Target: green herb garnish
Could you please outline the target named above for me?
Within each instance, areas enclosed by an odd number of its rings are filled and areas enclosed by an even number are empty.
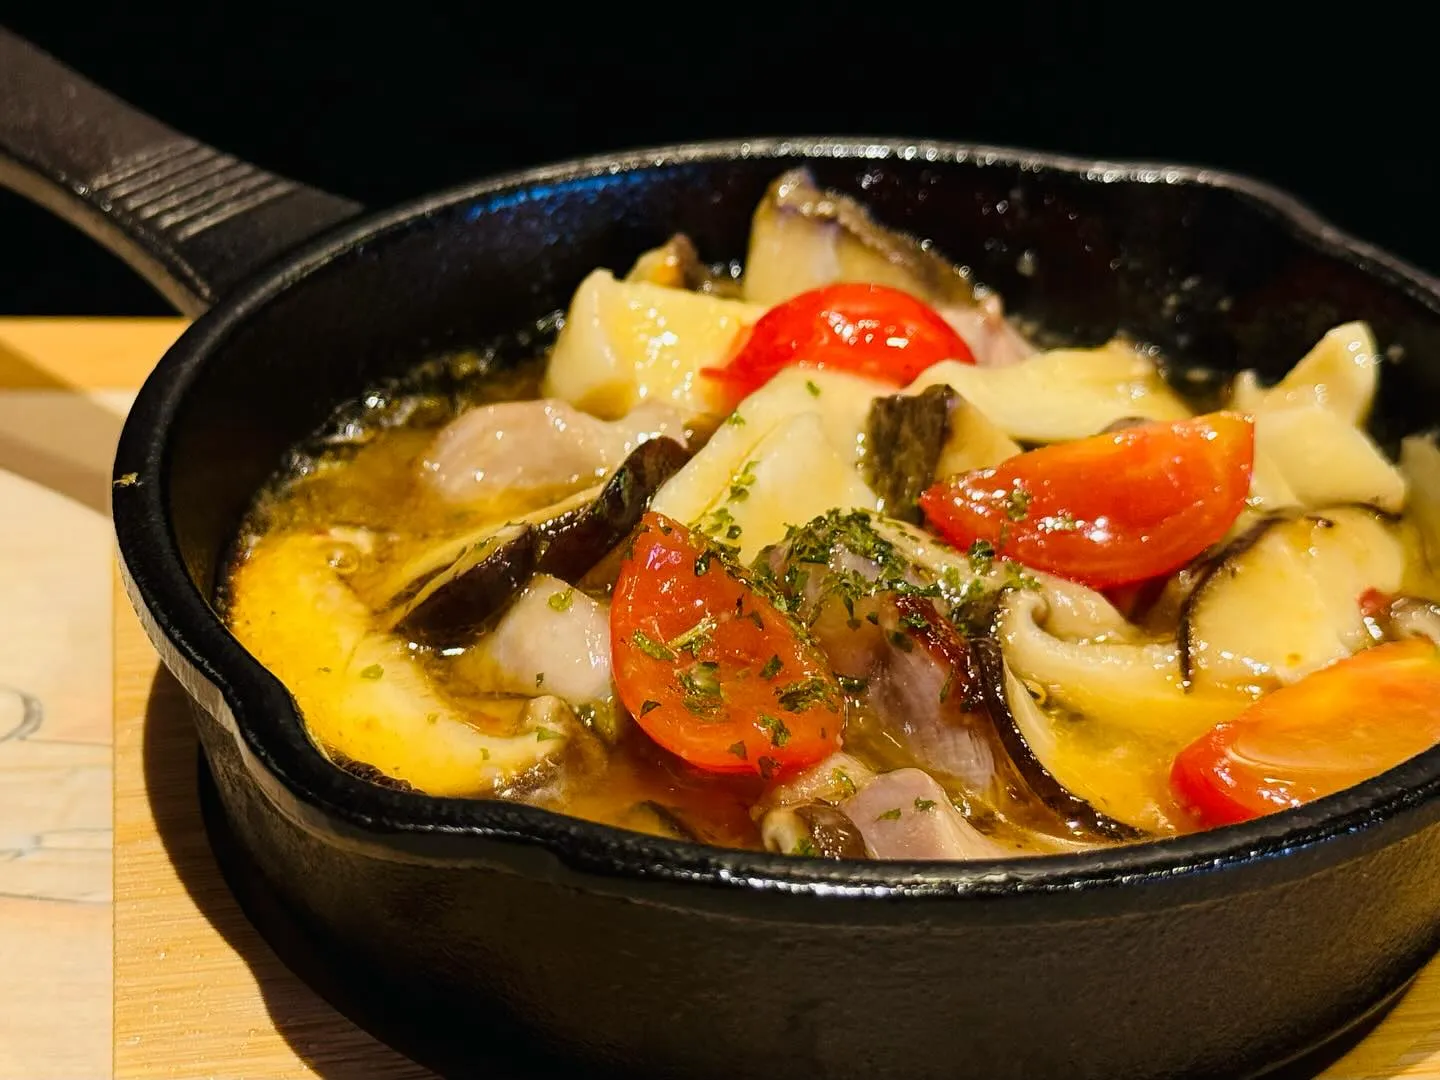
[[[876,817],[876,821],[888,821],[899,820],[902,815],[902,810],[898,806],[882,813]]]
[[[812,840],[806,836],[798,839],[792,851],[793,856],[816,857],[818,852]]]
[[[747,751],[744,742],[736,742],[726,749],[731,754],[742,760],[747,760]]]
[[[778,654],[772,656],[763,666],[760,671],[760,676],[765,679],[773,679],[779,672],[783,666],[783,662],[779,659]]]
[[[768,732],[772,745],[778,748],[784,747],[789,740],[791,733],[782,720],[770,714],[760,713],[758,719],[759,725]]]
[[[695,657],[701,649],[711,641],[718,622],[713,615],[707,614],[698,623],[666,643],[667,648],[676,652],[684,651]]]
[[[359,672],[359,676],[363,679],[370,680],[378,680],[383,676],[384,670],[381,664],[375,663],[364,668]]]
[[[639,715],[643,717],[655,709],[660,707],[660,702],[652,700],[647,700],[642,703]]]
[[[553,740],[562,739],[563,735],[561,733],[545,727],[538,727],[535,729],[537,742],[541,742]]]
[[[930,800],[917,797],[914,801],[915,809],[920,812],[929,812],[933,810],[936,804],[935,800]],[[899,816],[897,811],[897,817]]]
[[[677,659],[676,654],[664,644],[651,638],[642,631],[638,630],[632,634],[631,640],[634,646],[651,658],[662,661],[673,661]]]
[[[775,694],[782,708],[791,712],[801,712],[816,704],[825,704],[834,707],[833,694],[827,681],[817,676],[810,676],[776,689]]]
[[[713,712],[722,704],[723,696],[718,677],[718,663],[711,661],[701,661],[678,673],[677,678],[683,694],[685,707],[694,714],[701,715]]]
[[[1020,521],[1025,519],[1028,513],[1028,508],[1032,497],[1030,492],[1023,487],[1020,482],[1016,481],[1015,485],[1004,497],[1006,516],[1012,521]]]

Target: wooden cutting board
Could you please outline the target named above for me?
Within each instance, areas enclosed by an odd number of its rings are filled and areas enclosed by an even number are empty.
[[[121,1080],[275,1080],[310,1077],[407,1080],[431,1075],[358,1030],[290,973],[245,919],[222,880],[201,825],[197,800],[194,735],[177,685],[163,674],[123,594],[95,588],[74,600],[78,606],[113,603],[114,749],[114,1075]],[[0,405],[7,387],[84,395],[98,387],[133,386],[180,327],[178,322],[103,320],[0,322]],[[1440,964],[1436,960],[1379,1028],[1322,1075],[1328,1080],[1440,1079]],[[97,952],[87,967],[70,952],[33,948],[35,939],[61,941],[74,932],[74,905],[59,902],[30,914],[30,922],[17,928],[0,914],[0,984],[15,991],[0,1006],[19,1009],[29,987],[86,986],[110,960]],[[67,489],[75,500],[94,499],[94,479],[58,451],[30,467],[29,481]],[[78,1028],[101,1020],[69,1011],[32,1039],[33,1054],[66,1054]],[[82,410],[46,436],[63,449],[85,439],[95,417]],[[0,1077],[50,1075],[16,1068],[0,1052]],[[34,798],[68,806],[74,792],[59,788]],[[77,656],[74,666],[107,665],[110,657]],[[0,626],[6,646],[23,648],[24,643]],[[91,727],[104,727],[112,718],[95,709]],[[5,776],[7,744],[0,740],[0,777]],[[63,1074],[76,1077],[97,1075],[87,1068]]]

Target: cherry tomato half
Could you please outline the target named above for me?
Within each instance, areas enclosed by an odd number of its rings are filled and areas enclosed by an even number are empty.
[[[738,576],[704,539],[671,519],[651,511],[644,516],[621,567],[612,599],[610,623],[614,676],[622,703],[655,742],[698,768],[714,772],[751,772],[766,776],[811,764],[838,750],[843,716],[842,691],[823,654],[803,637],[791,620]]]
[[[702,373],[725,384],[736,401],[762,386],[784,368],[794,365],[845,371],[898,385],[906,385],[927,368],[947,358],[974,364],[973,353],[960,335],[934,310],[905,291],[873,284],[840,283],[805,292],[767,311],[741,338],[737,351],[724,367],[702,369]]]
[[[1253,425],[1247,417],[1222,412],[1174,423],[1155,423],[1041,448],[1014,457],[993,468],[964,473],[937,483],[923,493],[919,502],[931,524],[949,541],[963,548],[980,539],[1022,564],[1098,588],[1119,586],[1172,572],[1222,538],[1244,508],[1249,489],[1253,460]]]
[[[1412,639],[1372,647],[1312,674],[1257,701],[1235,719],[1217,726],[1178,754],[1171,771],[1171,789],[1204,827],[1232,824],[1295,806],[1367,780],[1440,743],[1440,651],[1428,640]]]

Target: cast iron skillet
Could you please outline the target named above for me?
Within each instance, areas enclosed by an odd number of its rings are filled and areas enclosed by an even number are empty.
[[[548,1051],[599,1067],[694,1076],[1127,1077],[1250,1075],[1299,1055],[1394,997],[1440,943],[1440,749],[1341,795],[1246,826],[1090,855],[967,865],[827,862],[727,851],[645,837],[517,805],[432,798],[380,789],[332,767],[311,747],[288,693],[229,636],[209,604],[219,560],[248,501],[292,444],[321,425],[336,406],[424,356],[490,339],[562,306],[593,266],[620,268],[679,228],[710,258],[741,256],[753,205],[778,171],[805,162],[822,183],[861,194],[882,220],[930,238],[1057,336],[1094,343],[1123,328],[1183,359],[1278,374],[1334,323],[1364,317],[1392,353],[1380,410],[1388,437],[1429,425],[1440,388],[1440,288],[1434,280],[1337,231],[1282,194],[1235,176],[1168,166],[1107,165],[1008,150],[878,139],[791,139],[680,146],[559,165],[446,191],[379,214],[237,163],[135,112],[15,38],[0,32],[0,178],[109,244],[197,321],[161,361],[139,395],[116,453],[114,515],[128,591],[165,663],[195,699],[199,735],[235,838],[315,939],[337,947],[395,1002],[445,1002],[467,1021],[477,1069],[496,1048],[487,1031],[539,1034]]]

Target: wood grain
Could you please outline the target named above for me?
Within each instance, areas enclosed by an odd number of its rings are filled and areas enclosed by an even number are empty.
[[[117,593],[115,655],[115,1077],[119,1080],[194,1080],[204,1077],[276,1080],[309,1077],[409,1079],[433,1075],[382,1046],[339,1014],[289,972],[247,921],[219,875],[201,822],[197,800],[196,740],[179,685],[158,670],[155,656],[124,596]]]
[[[417,1080],[430,1074],[369,1038],[291,974],[250,926],[222,882],[201,826],[196,798],[195,741],[185,706],[173,681],[163,674],[124,596],[113,593],[109,549],[89,554],[44,540],[73,525],[60,507],[92,513],[84,475],[95,470],[96,437],[72,467],[50,473],[54,485],[79,485],[60,493],[33,478],[20,481],[49,528],[30,533],[22,557],[28,577],[48,557],[74,578],[73,594],[49,605],[109,621],[113,594],[113,633],[97,657],[87,636],[67,643],[69,663],[54,670],[56,701],[66,694],[64,740],[57,751],[27,746],[29,761],[0,754],[0,781],[21,784],[26,802],[0,805],[10,826],[19,807],[25,821],[88,821],[87,791],[105,789],[111,709],[82,689],[97,671],[106,676],[113,644],[114,794],[114,1075],[125,1080],[275,1080],[318,1076],[339,1080]],[[100,842],[83,824],[54,846],[30,896],[0,899],[0,1077],[87,1079],[101,1075],[83,1037],[102,1020],[84,1011],[86,999],[110,987],[110,955],[93,943],[110,923],[109,891],[96,898],[86,845]],[[124,399],[82,391],[133,389],[183,325],[179,320],[0,320],[0,408],[7,385],[24,393],[81,397],[68,412],[49,397],[50,419],[26,436],[52,435],[44,444],[60,456]],[[1326,1080],[1440,1079],[1440,964],[1437,959],[1380,1027],[1323,1074]],[[55,623],[0,624],[5,656],[36,655],[30,636],[61,632]],[[15,475],[0,454],[0,479]],[[80,784],[89,769],[99,780]]]

